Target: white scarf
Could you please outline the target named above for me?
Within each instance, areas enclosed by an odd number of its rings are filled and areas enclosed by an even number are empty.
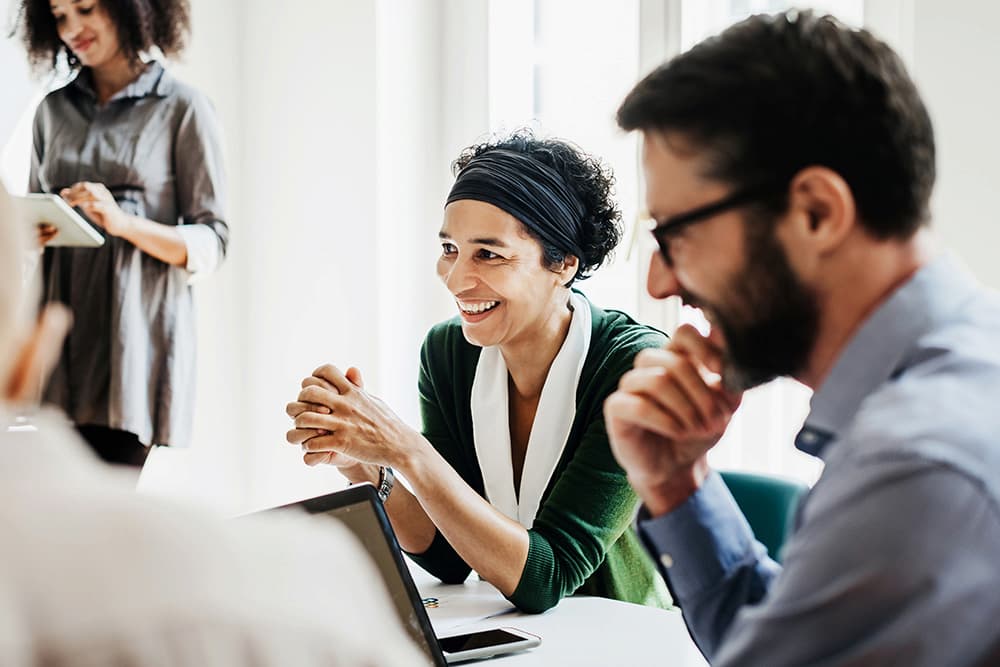
[[[504,514],[529,530],[533,525],[542,496],[561,457],[576,414],[576,391],[591,339],[591,312],[589,302],[578,294],[570,292],[570,302],[573,312],[567,337],[551,366],[541,393],[530,435],[523,467],[519,494],[515,493],[511,449],[508,398],[508,369],[498,346],[483,347],[480,355],[471,392],[471,407],[475,447],[488,501]]]

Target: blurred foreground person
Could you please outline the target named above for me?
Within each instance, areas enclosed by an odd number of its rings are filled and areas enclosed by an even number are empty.
[[[406,667],[425,663],[398,623],[376,571],[348,531],[330,522],[317,531],[307,518],[288,515],[220,522],[133,493],[134,477],[100,462],[60,413],[42,409],[31,413],[32,428],[12,428],[15,413],[39,394],[45,368],[53,364],[69,323],[66,311],[60,306],[47,308],[32,331],[32,305],[38,302],[22,288],[22,262],[27,229],[15,220],[7,192],[0,186],[0,542],[0,664],[7,666],[206,665],[310,665]]]

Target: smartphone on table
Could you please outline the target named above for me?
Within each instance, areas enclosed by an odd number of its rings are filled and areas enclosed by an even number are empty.
[[[486,658],[536,647],[541,643],[540,637],[515,628],[505,627],[437,638],[448,664],[468,660]]]

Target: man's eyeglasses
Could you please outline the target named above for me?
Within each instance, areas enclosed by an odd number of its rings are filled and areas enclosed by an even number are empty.
[[[768,185],[755,186],[739,190],[717,201],[666,219],[655,226],[651,231],[658,244],[661,255],[668,266],[674,266],[670,252],[670,240],[680,230],[691,225],[702,222],[728,210],[765,199],[783,194],[787,185],[766,184]]]

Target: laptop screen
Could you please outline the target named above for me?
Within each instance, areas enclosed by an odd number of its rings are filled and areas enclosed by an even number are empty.
[[[356,536],[371,557],[382,577],[398,617],[413,640],[434,664],[441,665],[445,663],[421,600],[404,561],[387,517],[378,502],[376,493],[372,485],[357,485],[336,493],[295,503],[290,507],[300,507],[312,514],[340,521]]]

